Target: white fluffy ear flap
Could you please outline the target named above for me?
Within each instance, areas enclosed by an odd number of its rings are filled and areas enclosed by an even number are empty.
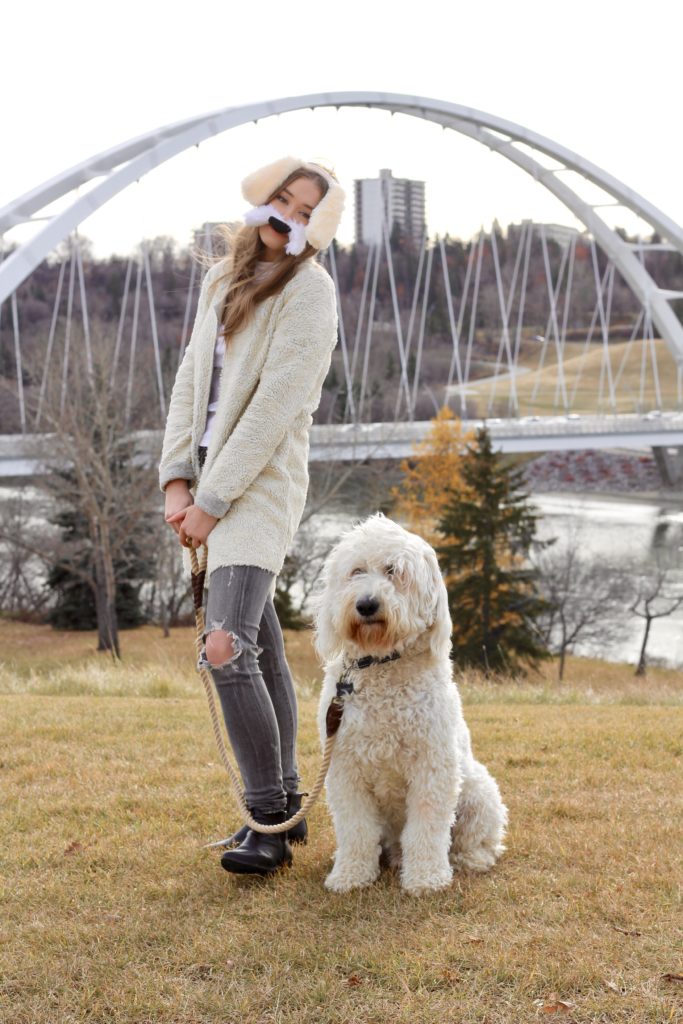
[[[246,176],[241,183],[242,193],[245,200],[255,206],[259,206],[265,204],[274,190],[282,183],[289,174],[297,168],[305,165],[305,161],[300,158],[288,155],[258,169]]]
[[[327,248],[331,243],[338,228],[345,205],[345,192],[337,182],[329,178],[329,185],[328,191],[314,208],[306,228],[306,237],[310,244],[319,250]]]

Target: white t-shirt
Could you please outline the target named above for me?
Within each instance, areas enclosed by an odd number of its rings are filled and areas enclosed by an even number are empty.
[[[213,369],[205,429],[199,444],[201,446],[208,446],[217,407],[220,387],[220,378],[224,360],[225,343],[222,325],[219,325],[214,352]],[[256,261],[255,276],[260,278],[266,275],[272,266],[272,261]]]

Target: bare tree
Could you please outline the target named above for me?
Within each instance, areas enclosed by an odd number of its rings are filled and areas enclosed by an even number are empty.
[[[156,547],[152,538],[161,530],[162,517],[149,512],[159,502],[157,478],[146,466],[138,465],[126,425],[125,404],[113,379],[113,339],[103,325],[91,324],[89,358],[82,335],[77,350],[82,354],[77,360],[72,357],[67,373],[44,377],[41,398],[30,393],[29,411],[35,413],[40,400],[41,420],[52,433],[41,439],[51,447],[47,458],[30,436],[26,440],[44,470],[37,480],[54,508],[73,508],[87,523],[86,536],[69,539],[42,536],[39,541],[11,536],[5,528],[0,537],[28,555],[33,554],[81,579],[92,591],[98,626],[98,649],[110,651],[115,658],[120,658],[116,609],[117,570],[122,573],[134,558],[131,537],[153,557]],[[33,380],[41,380],[42,365],[26,366]],[[139,404],[143,397],[138,393],[134,400]]]
[[[583,553],[584,549],[579,530],[571,529],[561,545],[557,542],[546,548],[533,552],[533,563],[539,574],[539,590],[548,603],[548,611],[537,621],[545,642],[558,658],[558,681],[563,680],[567,656],[579,642],[605,644],[619,639],[628,631],[624,616],[631,594],[625,573],[588,559]]]
[[[182,549],[179,544],[177,535],[166,526],[159,534],[156,551],[156,575],[146,602],[146,619],[160,623],[164,637],[170,636],[170,628],[180,624],[186,605],[189,614],[191,610],[192,587],[183,564]]]
[[[670,567],[659,566],[654,576],[641,575],[636,584],[635,598],[630,608],[631,612],[644,620],[645,626],[639,658],[635,673],[636,677],[646,675],[646,651],[652,623],[655,619],[667,617],[677,610],[683,602],[683,591],[680,584],[676,584],[672,577]]]
[[[25,544],[37,548],[40,542],[40,526],[36,523],[35,497],[28,498],[23,488],[18,494],[9,496],[0,506],[0,587],[0,609],[13,615],[35,616],[44,611],[49,599],[43,584],[44,560],[39,553],[26,552]]]

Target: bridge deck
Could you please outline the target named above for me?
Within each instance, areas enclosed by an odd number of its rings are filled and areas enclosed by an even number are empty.
[[[495,450],[517,453],[605,448],[683,448],[683,411],[640,415],[525,417],[518,419],[492,419],[486,420]],[[416,442],[424,439],[431,426],[431,420],[409,423],[374,423],[355,425],[314,425],[311,429],[310,461],[350,461],[364,459],[400,459],[410,455]],[[43,462],[49,460],[51,434],[37,435],[0,435],[0,478],[37,476],[44,471]],[[134,437],[138,451],[155,459],[161,447],[162,431],[136,431]],[[482,426],[482,420],[466,420],[461,422],[465,431]]]

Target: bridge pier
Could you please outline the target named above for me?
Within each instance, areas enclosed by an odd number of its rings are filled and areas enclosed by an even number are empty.
[[[663,485],[670,487],[677,487],[683,483],[683,447],[652,446],[652,451]]]

